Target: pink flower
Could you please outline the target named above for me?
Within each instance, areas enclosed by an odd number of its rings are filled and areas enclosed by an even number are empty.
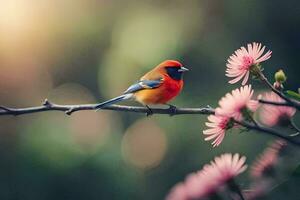
[[[259,157],[253,165],[252,165],[250,173],[252,177],[257,178],[259,178],[263,176],[272,176],[273,171],[275,166],[278,162],[278,159],[280,151],[286,146],[286,142],[285,142],[281,140],[277,140],[273,143],[266,149],[264,151]]]
[[[166,196],[166,200],[184,200],[199,199],[204,198],[216,192],[216,182],[214,178],[210,174],[206,175],[202,170],[195,173],[192,173],[187,176],[184,182],[176,184],[171,190],[167,197]]]
[[[251,176],[256,178],[261,177],[265,174],[266,175],[270,173],[271,175],[273,168],[273,167],[277,162],[278,157],[277,155],[277,151],[274,151],[274,149],[269,149],[268,147],[260,156],[258,160],[252,165],[250,175],[251,173]]]
[[[221,157],[216,157],[211,163],[212,169],[211,170],[216,176],[220,186],[221,185],[232,179],[241,173],[246,170],[247,166],[245,163],[246,157],[242,156],[241,158],[237,153],[233,155],[229,153],[227,153],[220,156]]]
[[[219,146],[223,140],[225,135],[226,130],[232,127],[232,126],[230,123],[230,118],[222,116],[214,115],[209,115],[208,117],[208,121],[210,122],[206,122],[206,126],[210,127],[202,132],[205,136],[206,134],[205,141],[211,140],[215,140],[212,143],[213,147]]]
[[[180,183],[175,186],[167,197],[166,200],[180,200],[201,199],[209,196],[215,193],[225,184],[244,171],[247,167],[245,164],[245,157],[240,157],[238,153],[234,155],[227,153],[215,158],[211,163],[204,166],[202,170],[191,174],[187,177],[183,183]]]
[[[236,50],[234,54],[231,55],[227,61],[227,63],[226,76],[234,78],[235,79],[230,80],[229,83],[233,84],[239,81],[244,77],[243,82],[242,80],[242,85],[245,85],[248,80],[250,74],[250,70],[251,70],[253,66],[257,65],[262,62],[268,60],[271,56],[272,52],[270,51],[267,52],[263,55],[266,46],[262,46],[261,43],[257,43],[253,42],[252,44],[247,44],[248,50],[244,47],[239,48],[241,49]]]
[[[178,183],[180,184],[175,185],[170,192],[170,193],[166,198],[166,200],[188,200],[186,192],[186,188],[184,184],[182,183]]]
[[[247,85],[237,89],[233,90],[231,93],[227,93],[224,97],[223,96],[219,102],[219,106],[216,110],[216,114],[222,116],[233,118],[236,120],[240,121],[243,117],[243,115],[248,114],[249,114],[249,111],[253,112],[257,109],[258,103],[257,101],[251,99],[252,96],[254,91],[251,89],[251,85]]]
[[[185,178],[185,183],[187,194],[188,199],[197,199],[209,196],[214,193],[216,192],[216,180],[209,174],[207,174],[202,170],[195,173],[193,173],[187,176],[186,180]]]
[[[283,124],[283,125],[290,121],[291,117],[292,118],[296,111],[294,108],[285,106],[278,106],[266,104],[264,104],[260,113],[260,118],[262,123],[268,126],[274,126],[278,124]],[[264,95],[263,99],[267,101],[276,102],[285,102],[285,100],[284,100],[276,94],[272,92],[269,92]]]
[[[203,134],[206,135],[205,141],[213,140],[212,144],[214,148],[215,147],[220,145],[224,138],[226,130],[231,128],[235,125],[231,119],[232,118],[240,121],[243,117],[243,115],[248,115],[245,117],[249,117],[251,115],[250,111],[253,112],[257,109],[258,103],[257,101],[251,99],[254,91],[251,89],[251,85],[247,85],[235,90],[234,89],[231,93],[227,93],[219,102],[219,106],[220,107],[216,108],[215,115],[208,116],[208,121],[210,121],[205,123],[209,128],[203,131]]]
[[[270,144],[270,148],[272,148],[277,151],[280,152],[287,146],[287,142],[281,139],[278,139],[274,141],[274,142]]]

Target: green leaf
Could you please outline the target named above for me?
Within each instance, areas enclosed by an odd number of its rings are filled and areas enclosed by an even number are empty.
[[[300,101],[300,94],[296,92],[289,90],[285,92],[289,97],[294,99],[298,101]]]

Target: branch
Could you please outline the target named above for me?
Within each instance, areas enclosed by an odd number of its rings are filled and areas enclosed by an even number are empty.
[[[236,121],[235,119],[235,123],[236,123],[249,129],[251,129],[266,133],[273,136],[283,139],[289,142],[298,146],[300,146],[300,141],[297,141],[292,138],[293,137],[285,136],[281,134],[275,130],[270,128],[261,126],[257,124],[253,124],[248,122],[242,121]]]
[[[12,108],[0,106],[0,116],[11,115],[15,116],[28,114],[41,112],[52,111],[60,111],[65,112],[68,116],[75,112],[85,110],[97,110],[97,104],[92,104],[70,105],[63,105],[55,104],[51,102],[46,99],[41,106],[34,107],[20,108]],[[175,115],[188,114],[198,114],[205,115],[214,114],[215,112],[213,108],[209,106],[199,108],[172,108],[174,107],[166,108],[151,108],[151,114],[166,114],[171,116]],[[235,123],[239,124],[247,128],[263,132],[283,139],[287,141],[296,145],[300,146],[300,141],[293,140],[293,138],[282,135],[278,132],[270,128],[260,126],[260,125],[242,121],[243,122],[235,121]],[[113,105],[102,108],[102,110],[108,110],[128,112],[141,113],[149,114],[149,109],[145,107],[130,106],[116,105]]]
[[[294,106],[286,102],[277,102],[269,101],[261,99],[257,100],[259,101],[259,103],[272,105],[277,106],[283,106],[294,107]]]
[[[39,112],[54,111],[60,111],[65,112],[68,116],[75,112],[85,110],[97,110],[97,104],[92,104],[70,105],[63,105],[55,104],[51,102],[46,99],[41,106],[34,107],[20,108],[12,108],[0,106],[0,116],[5,115],[15,115],[13,116],[35,113]],[[204,114],[202,115],[214,114],[214,109],[208,106],[201,108],[175,108],[177,109],[171,108],[151,108],[152,114],[166,114],[170,115],[191,114]],[[145,107],[130,106],[116,105],[113,105],[102,108],[102,110],[109,110],[129,112],[142,113],[149,114],[149,109]]]
[[[259,75],[262,81],[275,93],[283,99],[285,100],[288,105],[285,106],[288,106],[293,107],[297,109],[298,110],[300,110],[300,103],[294,100],[289,98],[286,96],[280,91],[275,88],[268,80],[261,71],[259,74]]]

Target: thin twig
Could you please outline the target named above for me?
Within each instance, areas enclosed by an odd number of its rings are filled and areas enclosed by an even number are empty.
[[[294,106],[286,102],[279,102],[269,101],[261,99],[257,100],[259,101],[259,103],[272,105],[277,106],[283,106],[294,107]]]
[[[300,146],[300,141],[295,140],[292,138],[288,136],[285,136],[281,134],[275,130],[270,128],[261,126],[257,124],[256,125],[248,122],[242,121],[236,121],[234,122],[249,129],[251,129],[266,133],[273,136],[283,139],[289,142],[298,146]]]
[[[15,115],[13,116],[35,113],[39,112],[54,111],[60,111],[64,112],[69,115],[75,112],[85,110],[97,110],[97,104],[92,104],[70,105],[62,105],[56,104],[51,102],[46,99],[42,105],[37,107],[17,108],[12,108],[1,106],[0,109],[0,115]],[[191,114],[204,114],[202,115],[214,114],[214,109],[208,106],[200,108],[178,108],[174,109],[164,108],[151,108],[154,114],[166,114],[170,115]],[[102,110],[109,110],[129,112],[142,113],[147,113],[150,111],[145,107],[130,106],[116,105],[113,105],[102,108]]]
[[[275,93],[283,99],[285,100],[288,105],[289,103],[289,106],[296,108],[298,110],[300,110],[300,103],[294,100],[289,98],[280,91],[275,88],[268,80],[261,71],[260,74],[260,79]]]

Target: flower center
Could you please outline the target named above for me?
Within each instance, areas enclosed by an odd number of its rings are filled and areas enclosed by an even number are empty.
[[[228,121],[228,119],[224,119],[219,125],[220,128],[222,129],[226,129]]]
[[[251,66],[254,64],[254,59],[252,57],[248,56],[243,56],[242,68],[248,70],[250,67]]]
[[[219,125],[220,128],[226,130],[227,130],[233,127],[234,123],[232,119],[228,118],[226,119],[224,119]]]

